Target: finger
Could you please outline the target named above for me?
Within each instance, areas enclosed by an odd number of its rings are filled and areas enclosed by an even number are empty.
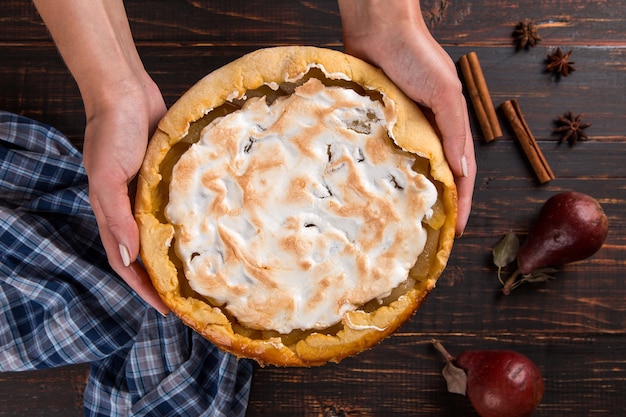
[[[467,163],[467,176],[456,177],[458,206],[457,211],[456,236],[459,237],[463,234],[468,222],[471,212],[473,194],[477,169],[475,158],[473,141],[470,139],[465,142],[466,145],[465,152]]]
[[[127,262],[124,262],[127,266],[136,259],[139,253],[139,236],[138,227],[132,213],[131,203],[128,193],[128,186],[125,179],[121,179],[115,180],[115,178],[101,179],[94,178],[90,183],[91,190],[90,195],[90,199],[92,199],[92,205],[97,205],[98,209],[96,215],[101,231],[106,228],[111,233],[118,251],[120,245],[124,247],[128,256],[124,260],[122,255],[124,251],[118,257]]]
[[[436,101],[432,108],[435,118],[436,123],[442,136],[442,143],[447,160],[453,172],[456,177],[465,177],[469,175],[467,167],[470,162],[466,153],[466,146],[467,142],[472,140],[467,113],[467,109],[463,97],[459,94],[455,99],[448,96],[445,101]]]
[[[144,268],[138,262],[126,263],[121,252],[119,243],[108,228],[99,222],[100,234],[101,238],[109,263],[115,272],[143,299],[163,315],[167,315],[169,309],[160,298]],[[95,197],[92,206],[97,218],[103,218],[101,206]]]
[[[120,275],[124,280],[140,297],[164,316],[167,316],[170,310],[163,302],[142,265],[137,262],[133,262],[129,267],[124,267],[121,271]]]
[[[458,93],[456,100],[445,100],[449,103],[444,103],[445,113],[439,111],[440,106],[436,106],[433,110],[436,122],[442,137],[442,143],[446,157],[455,177],[457,188],[458,206],[456,230],[456,236],[462,236],[470,215],[476,171],[476,165],[473,142],[465,100],[462,95]],[[444,113],[447,120],[441,120]]]

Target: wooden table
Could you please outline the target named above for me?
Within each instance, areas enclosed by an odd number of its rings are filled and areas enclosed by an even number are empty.
[[[465,397],[447,393],[440,372],[443,363],[430,344],[431,338],[441,339],[454,354],[468,348],[511,348],[530,356],[543,371],[547,391],[535,416],[620,416],[626,406],[626,237],[626,0],[425,1],[421,3],[434,35],[455,61],[470,51],[477,51],[495,105],[515,97],[557,178],[540,186],[501,114],[504,137],[486,144],[472,115],[478,170],[473,211],[466,233],[456,243],[447,269],[419,312],[394,335],[367,352],[339,363],[313,369],[262,368],[255,371],[248,416],[474,416]],[[161,88],[168,105],[206,73],[256,48],[285,44],[309,44],[341,49],[340,20],[335,0],[297,1],[184,1],[132,0],[125,3],[144,64]],[[490,249],[511,229],[523,237],[542,202],[555,193],[569,189],[587,193],[599,199],[609,217],[610,233],[604,246],[593,258],[567,266],[553,281],[534,287],[522,287],[507,297],[501,296]],[[0,108],[25,115],[56,126],[79,144],[84,128],[84,115],[79,94],[33,6],[26,0],[4,0],[0,15]],[[78,366],[57,370],[0,375],[0,416],[37,415],[81,415],[82,388],[89,368]],[[587,129],[590,139],[573,147],[560,143],[552,133],[555,118],[569,110],[582,114],[594,125]],[[527,17],[535,20],[543,40],[532,50],[515,52],[510,34],[518,21]],[[576,72],[557,81],[543,70],[545,57],[557,47],[573,51]]]

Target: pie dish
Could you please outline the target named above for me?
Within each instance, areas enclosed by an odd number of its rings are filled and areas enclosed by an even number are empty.
[[[149,144],[139,176],[135,210],[141,241],[141,258],[157,291],[169,308],[187,324],[223,350],[266,364],[282,366],[316,366],[338,361],[370,348],[391,334],[416,312],[444,269],[452,248],[457,205],[455,182],[445,159],[438,135],[419,108],[377,68],[336,50],[304,46],[289,46],[257,50],[215,70],[191,87],[167,112]]]

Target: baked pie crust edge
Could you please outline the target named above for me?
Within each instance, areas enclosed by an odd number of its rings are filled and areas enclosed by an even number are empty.
[[[222,349],[241,357],[251,358],[262,364],[271,364],[281,366],[316,366],[339,361],[374,346],[392,333],[414,314],[433,287],[447,263],[453,245],[457,203],[456,189],[453,176],[445,159],[439,137],[427,119],[414,102],[407,97],[378,69],[363,61],[335,50],[305,46],[288,46],[262,49],[246,55],[208,74],[188,90],[165,114],[151,140],[139,175],[135,209],[135,216],[139,227],[141,246],[141,259],[156,289],[167,306],[188,325]],[[342,322],[343,328],[332,335],[314,332],[287,347],[277,338],[260,339],[251,338],[235,331],[229,318],[219,309],[198,298],[182,296],[176,267],[170,258],[170,247],[174,234],[173,225],[158,220],[157,213],[162,210],[164,199],[158,186],[163,178],[159,170],[170,148],[185,137],[192,122],[198,120],[233,97],[237,97],[270,83],[280,84],[288,80],[297,79],[308,71],[312,65],[321,66],[327,75],[344,74],[352,81],[369,90],[377,90],[394,102],[397,119],[392,131],[397,145],[428,160],[430,169],[429,175],[440,184],[438,197],[445,215],[439,233],[436,253],[429,255],[430,262],[428,272],[419,274],[427,276],[395,301],[368,313],[359,310],[347,313]]]

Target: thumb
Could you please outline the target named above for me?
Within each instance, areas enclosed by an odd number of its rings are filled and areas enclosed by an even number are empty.
[[[472,140],[471,132],[464,98],[461,96],[458,100],[443,106],[447,111],[440,111],[437,106],[432,109],[435,116],[435,120],[442,137],[442,145],[449,164],[453,172],[456,177],[469,177],[468,164],[468,159],[470,156],[466,154],[467,142]]]
[[[435,120],[442,137],[442,144],[446,158],[456,179],[458,203],[458,215],[456,227],[456,236],[462,236],[471,212],[472,200],[476,171],[476,164],[472,137],[465,99],[461,96],[455,103],[446,104],[447,112],[440,112],[438,108],[432,109],[435,116]],[[445,118],[441,114],[445,114]]]
[[[132,212],[128,186],[125,181],[115,181],[111,179],[99,182],[97,186],[90,184],[90,198],[103,240],[110,262],[115,258],[120,259],[125,266],[129,266],[131,262],[135,261],[139,252],[139,234],[137,225]],[[104,236],[108,238],[104,243]]]
[[[163,302],[153,286],[147,273],[139,263],[135,261],[139,251],[138,229],[131,212],[130,200],[125,191],[117,194],[104,194],[106,198],[100,198],[98,193],[90,193],[91,203],[98,222],[101,239],[111,266],[122,279],[145,301],[160,312],[164,316],[168,314],[169,309]],[[120,196],[116,200],[113,196]]]

